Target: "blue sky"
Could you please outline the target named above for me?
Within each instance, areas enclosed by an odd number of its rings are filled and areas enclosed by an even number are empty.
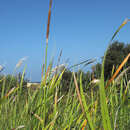
[[[100,59],[101,56],[103,56],[106,49],[109,41],[115,31],[124,20],[126,18],[130,18],[130,0],[53,0],[51,20],[50,34],[49,38],[48,61],[54,56],[55,62],[56,65],[61,48],[63,50],[63,54],[61,59],[61,63],[65,62],[65,60],[69,58],[69,64],[73,64],[86,59],[92,58],[96,58]],[[44,52],[45,44],[46,30],[46,26],[48,15],[49,0],[0,0],[0,61],[0,65],[4,65],[5,67],[4,73],[13,73],[15,66],[19,60],[24,57],[28,57],[27,61],[24,64],[21,69],[16,71],[21,71],[26,63],[27,67],[26,73],[28,78],[33,81],[39,81],[41,76],[41,69]],[[129,43],[130,39],[130,23],[128,23],[118,34],[115,39],[122,42]]]

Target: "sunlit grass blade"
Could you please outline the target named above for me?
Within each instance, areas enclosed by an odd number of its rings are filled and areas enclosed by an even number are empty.
[[[82,82],[82,74],[81,72],[80,79],[80,89],[81,95],[81,99],[83,103],[83,106],[85,110],[85,114],[84,112],[86,119],[87,117],[88,124],[89,124],[91,129],[94,130],[95,127],[92,121],[92,119],[90,115],[89,108],[86,103],[86,99],[83,91]]]
[[[104,57],[102,65],[101,79],[100,82],[100,100],[101,110],[102,118],[103,126],[105,130],[110,130],[112,129],[109,115],[108,110],[107,104],[106,101],[106,96],[104,88],[104,66],[107,53],[107,50],[104,55]],[[108,82],[106,86],[106,88],[108,87],[111,82],[112,82],[119,72],[120,70],[124,65],[127,61],[129,57],[130,54],[128,54],[128,55],[123,62],[119,67],[117,71],[116,71],[112,77]],[[110,41],[110,43],[111,43],[117,34],[124,25],[128,23],[127,22],[130,20],[126,19],[116,31],[112,37]]]
[[[111,82],[112,82],[119,72],[124,65],[127,61],[130,56],[130,52],[128,55],[124,60],[117,70],[112,77],[108,82],[106,86],[106,89],[108,87]],[[121,24],[112,37],[110,41],[110,44],[112,42],[117,34],[123,26],[127,24],[130,20],[130,19],[125,19],[123,23]],[[107,56],[107,50],[104,55],[104,59],[103,59],[105,63],[106,54]],[[108,48],[109,48],[109,47],[108,46]],[[104,65],[103,66],[104,68]]]
[[[80,129],[84,130],[87,124],[87,121],[86,119],[83,121],[82,128]]]
[[[102,121],[104,130],[112,130],[111,125],[110,117],[109,116],[108,107],[106,101],[106,97],[104,85],[104,61],[103,59],[102,70],[101,75],[101,79],[99,88],[100,94],[100,103],[101,109]]]
[[[23,71],[21,79],[20,86],[22,89],[24,78],[25,74],[26,66],[25,66]]]
[[[114,34],[111,39],[112,42],[113,40],[122,27],[128,23],[128,21],[130,21],[129,19],[125,19],[124,21],[119,27]]]
[[[18,89],[18,86],[17,88],[16,87],[12,88],[6,95],[5,93],[5,96],[0,99],[0,105],[2,105],[11,94],[15,93]]]
[[[116,71],[113,75],[112,77],[108,82],[105,88],[107,88],[110,84],[115,78],[123,67],[128,60],[130,56],[130,52],[120,65]]]
[[[73,73],[74,77],[74,81],[76,89],[77,94],[81,107],[83,114],[84,114],[85,110],[84,112],[84,108],[82,102],[80,93],[77,81],[75,74],[76,73]]]

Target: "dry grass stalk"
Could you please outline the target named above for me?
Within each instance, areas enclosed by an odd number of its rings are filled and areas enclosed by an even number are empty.
[[[59,65],[62,54],[62,50],[61,49],[60,54],[58,58],[58,62],[57,67]]]
[[[35,116],[33,117],[36,117],[42,124],[43,122],[43,121],[40,116],[39,116],[36,114],[32,112],[31,114]]]
[[[57,90],[56,88],[55,96],[55,100],[54,104],[55,110],[56,112],[57,104]]]
[[[50,66],[49,66],[45,75],[45,79],[43,81],[44,86],[46,83],[47,78],[50,70]]]
[[[76,90],[78,97],[81,107],[83,114],[85,113],[84,108],[82,103],[81,96],[79,90],[78,83],[77,85],[77,80],[75,74],[76,73],[72,73],[74,74],[74,82],[76,89]]]
[[[120,65],[116,71],[113,75],[112,77],[108,82],[105,88],[107,88],[110,84],[115,78],[118,74],[122,68],[128,60],[130,56],[130,53],[129,53],[122,63]]]
[[[23,57],[23,59],[22,57],[16,65],[16,69],[20,67],[23,63],[23,62],[27,60],[28,57]]]
[[[41,78],[43,78],[43,74],[45,65],[43,63],[42,68]]]
[[[57,101],[57,104],[64,96],[63,94]]]
[[[61,49],[60,54],[58,58],[57,67],[59,66],[60,60],[62,55],[62,51]],[[56,73],[57,75],[57,71],[56,69]]]
[[[26,127],[23,125],[19,126],[17,128],[13,128],[12,130],[16,130],[21,129]]]
[[[85,119],[83,123],[83,125],[81,129],[82,130],[84,130],[87,124],[87,120]]]

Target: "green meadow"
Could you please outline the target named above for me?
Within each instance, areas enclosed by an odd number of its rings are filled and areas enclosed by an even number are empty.
[[[83,71],[76,72],[72,71],[68,84],[64,85],[66,81],[63,82],[63,77],[66,72],[65,66],[62,71],[51,74],[53,65],[51,61],[49,65],[47,64],[49,37],[51,10],[52,1],[50,0],[50,4],[49,8],[47,28],[46,39],[46,43],[45,54],[43,60],[41,80],[40,85],[37,89],[33,90],[32,87],[27,88],[26,84],[27,82],[24,76],[26,72],[26,65],[21,75],[0,76],[0,129],[1,130],[58,130],[121,130],[130,130],[130,81],[127,77],[128,73],[126,72],[130,67],[125,68],[125,63],[126,65],[130,58],[130,53],[128,53],[126,57],[124,57],[118,67],[114,67],[116,68],[110,71],[111,75],[109,79],[104,79],[105,71],[104,67],[107,60],[107,55],[110,44],[112,43],[115,37],[122,27],[130,21],[127,18],[116,31],[110,40],[110,42],[102,60],[100,76],[97,80],[93,79],[86,83],[83,82],[85,77]],[[85,62],[86,65],[93,63],[93,60],[89,60]],[[21,66],[18,63],[16,69]],[[65,87],[69,88],[65,92]],[[80,64],[85,64],[83,63],[79,63]],[[75,67],[76,65],[72,66]]]

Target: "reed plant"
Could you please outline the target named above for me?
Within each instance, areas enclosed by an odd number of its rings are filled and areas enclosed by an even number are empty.
[[[123,76],[120,76],[120,82],[116,83],[117,75],[121,69],[128,60],[130,56],[130,54],[125,58],[117,70],[113,75],[111,79],[107,81],[104,81],[104,65],[107,51],[106,51],[102,65],[102,71],[100,81],[94,86],[98,88],[95,92],[92,87],[90,90],[92,91],[84,92],[83,87],[82,79],[82,71],[79,76],[73,73],[72,81],[69,85],[69,89],[68,93],[61,93],[60,88],[62,88],[61,80],[65,70],[65,67],[60,73],[56,73],[52,76],[51,74],[52,70],[52,62],[47,66],[47,54],[49,33],[50,21],[51,16],[52,0],[50,0],[50,4],[49,8],[47,28],[46,45],[45,55],[45,59],[42,66],[42,77],[40,87],[33,91],[31,87],[24,91],[23,90],[23,85],[24,75],[27,67],[24,68],[21,80],[17,84],[17,85],[12,88],[9,86],[5,86],[6,80],[6,76],[0,81],[2,84],[2,89],[0,97],[0,130],[16,130],[20,129],[27,130],[70,130],[75,129],[90,130],[88,129],[97,130],[125,130],[123,129],[130,130],[130,106],[128,97],[130,93],[130,86],[129,81],[124,79]],[[112,37],[111,42],[120,30],[129,20],[127,19],[120,26]],[[86,64],[93,63],[88,60]],[[91,83],[87,86],[91,87]],[[8,88],[6,91],[5,87]]]

